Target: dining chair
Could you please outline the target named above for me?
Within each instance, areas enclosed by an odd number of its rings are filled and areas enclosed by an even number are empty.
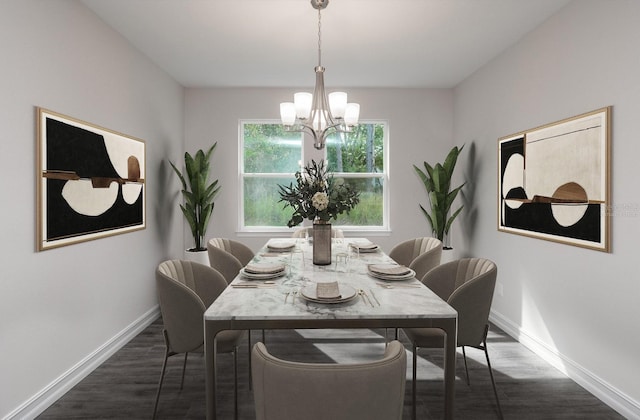
[[[169,260],[160,263],[156,271],[157,292],[164,326],[163,333],[165,344],[165,353],[153,411],[153,418],[155,418],[166,369],[168,358],[174,355],[185,353],[180,390],[183,386],[188,354],[195,352],[202,353],[204,349],[204,312],[228,285],[221,273],[210,267],[192,261],[178,260]],[[223,331],[216,336],[217,353],[232,353],[234,360],[234,412],[237,419],[238,398],[237,393],[237,360],[238,344],[244,333],[240,331]]]
[[[245,245],[240,242],[224,238],[214,238],[209,240],[207,247],[209,257],[210,265],[224,275],[227,283],[231,283],[237,275],[242,267],[246,266],[254,257],[254,253]]]
[[[302,227],[304,228],[300,228],[293,232],[292,237],[293,238],[303,238],[305,237],[305,233],[309,233],[308,234],[309,237],[313,237],[313,228],[311,227]],[[340,229],[336,228],[332,228],[331,233],[331,237],[334,238],[344,238],[344,232]]]
[[[400,342],[392,340],[386,348],[383,358],[375,361],[355,364],[302,363],[282,360],[270,354],[263,343],[258,342],[253,346],[252,359],[256,420],[304,419],[309,420],[398,420],[402,418],[406,377],[406,351]]]
[[[233,281],[243,267],[247,265],[255,256],[252,250],[240,242],[225,238],[211,238],[207,245],[210,266],[220,272],[224,277],[228,284]],[[250,369],[251,349],[251,331],[248,329],[248,347],[249,367]],[[265,330],[262,330],[262,341],[266,342],[266,335]],[[251,380],[248,385],[251,387]]]
[[[393,247],[388,256],[399,264],[410,268],[415,271],[415,278],[422,279],[425,274],[432,269],[440,264],[442,252],[442,242],[436,238],[430,237],[420,237],[405,241]],[[398,340],[398,330],[396,327],[395,332],[395,339]],[[388,332],[385,328],[385,340]]]
[[[388,256],[399,264],[403,265],[412,269],[416,272],[416,278],[421,280],[428,271],[440,264],[442,252],[442,242],[436,238],[430,237],[421,237],[405,241],[393,247]]]
[[[462,348],[467,382],[470,386],[465,347],[472,347],[484,351],[495,397],[499,419],[503,418],[493,373],[490,362],[486,341],[489,326],[488,319],[494,291],[497,274],[497,268],[494,262],[483,258],[465,258],[440,265],[427,273],[422,279],[423,283],[458,312],[457,346]],[[434,328],[404,328],[403,331],[412,343],[413,349],[413,382],[412,386],[413,414],[414,420],[416,413],[416,388],[417,348],[443,348],[445,335],[442,330]]]

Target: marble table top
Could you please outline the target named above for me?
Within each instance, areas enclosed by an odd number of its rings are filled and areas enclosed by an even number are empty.
[[[368,276],[367,264],[394,262],[380,250],[374,253],[362,253],[358,255],[350,252],[349,243],[363,239],[346,238],[332,240],[332,265],[319,266],[312,264],[312,245],[299,238],[293,252],[273,253],[265,247],[257,253],[251,263],[280,262],[286,266],[285,275],[272,280],[274,284],[267,284],[263,281],[236,277],[232,284],[249,283],[260,286],[255,288],[238,288],[228,287],[205,312],[204,318],[208,321],[253,320],[270,320],[373,319],[418,319],[457,318],[457,312],[415,278],[403,281],[384,281]],[[315,283],[333,281],[364,291],[369,301],[359,295],[349,302],[341,303],[316,303],[308,300],[302,296],[301,289]],[[392,288],[382,287],[380,283],[392,286]]]

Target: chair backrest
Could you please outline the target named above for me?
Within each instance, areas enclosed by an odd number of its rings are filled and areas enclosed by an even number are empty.
[[[423,277],[422,282],[450,305],[458,311],[458,346],[477,346],[482,343],[485,334],[497,276],[497,267],[495,263],[487,259],[481,258],[464,258],[441,265],[431,270]]]
[[[428,271],[439,264],[442,251],[442,242],[436,238],[430,237],[421,237],[405,241],[393,247],[388,256],[399,264],[409,267],[418,257],[428,253],[429,256],[418,262],[416,264],[420,270],[422,275],[415,276],[420,279]],[[415,270],[412,266],[411,268]]]
[[[196,351],[203,346],[203,315],[206,309],[227,286],[225,279],[220,273],[210,267],[195,262],[182,260],[169,260],[160,264],[156,271],[156,283],[161,312],[170,350],[176,353]]]
[[[318,420],[322,419],[343,420],[390,420],[402,418],[406,372],[406,351],[399,341],[391,341],[387,347],[382,359],[371,362],[356,364],[316,364],[285,361],[270,355],[262,343],[255,343],[252,354],[252,374],[256,416],[256,420],[295,419]]]
[[[253,259],[255,255],[252,250],[243,243],[225,238],[214,238],[209,241],[209,244],[228,252],[238,259],[242,266],[246,265]]]
[[[305,233],[309,233],[308,234],[309,237],[313,237],[313,228],[311,227],[302,227],[304,228],[300,228],[293,232],[292,237],[293,238],[303,238],[305,237]],[[340,229],[336,228],[332,228],[331,235],[332,238],[344,238],[344,232]]]
[[[222,274],[228,283],[232,282],[237,275],[241,268],[251,261],[254,255],[252,251],[242,243],[224,238],[213,238],[208,243],[207,247],[210,265]]]

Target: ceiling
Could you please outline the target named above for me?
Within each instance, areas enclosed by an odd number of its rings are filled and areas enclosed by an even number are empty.
[[[325,82],[330,87],[453,87],[566,5],[571,0],[332,0],[322,13],[322,64],[326,67]],[[312,86],[315,81],[313,70],[318,61],[318,14],[308,0],[80,0],[182,85],[188,87],[289,87]]]

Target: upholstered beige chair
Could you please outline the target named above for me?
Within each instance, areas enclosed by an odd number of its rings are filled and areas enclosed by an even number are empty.
[[[204,345],[204,321],[203,316],[205,311],[227,286],[227,282],[221,274],[211,267],[194,262],[181,260],[169,260],[160,264],[156,271],[156,280],[157,290],[164,327],[165,354],[154,407],[153,418],[155,418],[167,364],[168,357],[178,354],[185,353],[181,383],[181,390],[183,385],[188,353],[195,352],[203,353]],[[217,335],[217,353],[232,353],[234,357],[234,407],[237,415],[237,345],[243,334],[243,331],[223,331]]]
[[[467,380],[470,384],[466,358],[465,347],[473,347],[484,351],[496,401],[498,414],[502,419],[502,413],[487,349],[486,340],[489,327],[488,321],[497,275],[497,267],[491,260],[480,258],[465,258],[440,265],[427,273],[421,281],[458,312],[458,325],[457,346],[462,347]],[[444,331],[434,328],[406,328],[402,329],[413,345],[413,384],[412,392],[414,416],[415,417],[417,348],[444,348]]]
[[[430,270],[440,264],[442,252],[442,242],[436,238],[430,237],[422,237],[405,241],[397,245],[390,251],[389,256],[391,258],[399,264],[406,266],[412,269],[416,272],[416,278],[421,279]]]
[[[387,347],[383,358],[376,361],[358,364],[319,364],[292,362],[279,359],[270,354],[262,343],[256,343],[252,352],[253,377],[256,420],[276,420],[289,419],[322,420],[390,420],[402,418],[406,372],[406,351],[399,341],[391,341]]]
[[[302,227],[304,228],[300,228],[293,232],[292,237],[295,238],[303,238],[305,237],[305,233],[309,233],[308,234],[309,237],[313,237],[313,228],[311,227]],[[332,227],[331,233],[331,237],[334,238],[344,238],[344,233],[341,229],[333,228]]]
[[[214,238],[209,241],[207,246],[209,257],[210,265],[222,274],[227,281],[230,284],[237,275],[241,268],[248,264],[255,255],[246,245],[236,241],[224,238]]]
[[[232,282],[238,274],[241,269],[245,266],[253,259],[254,255],[253,251],[241,242],[236,241],[225,238],[214,238],[209,240],[207,247],[210,265],[224,276],[228,284]],[[251,332],[249,329],[248,334],[248,343],[249,363],[250,365],[251,341]],[[265,331],[262,329],[262,341],[266,341]]]

